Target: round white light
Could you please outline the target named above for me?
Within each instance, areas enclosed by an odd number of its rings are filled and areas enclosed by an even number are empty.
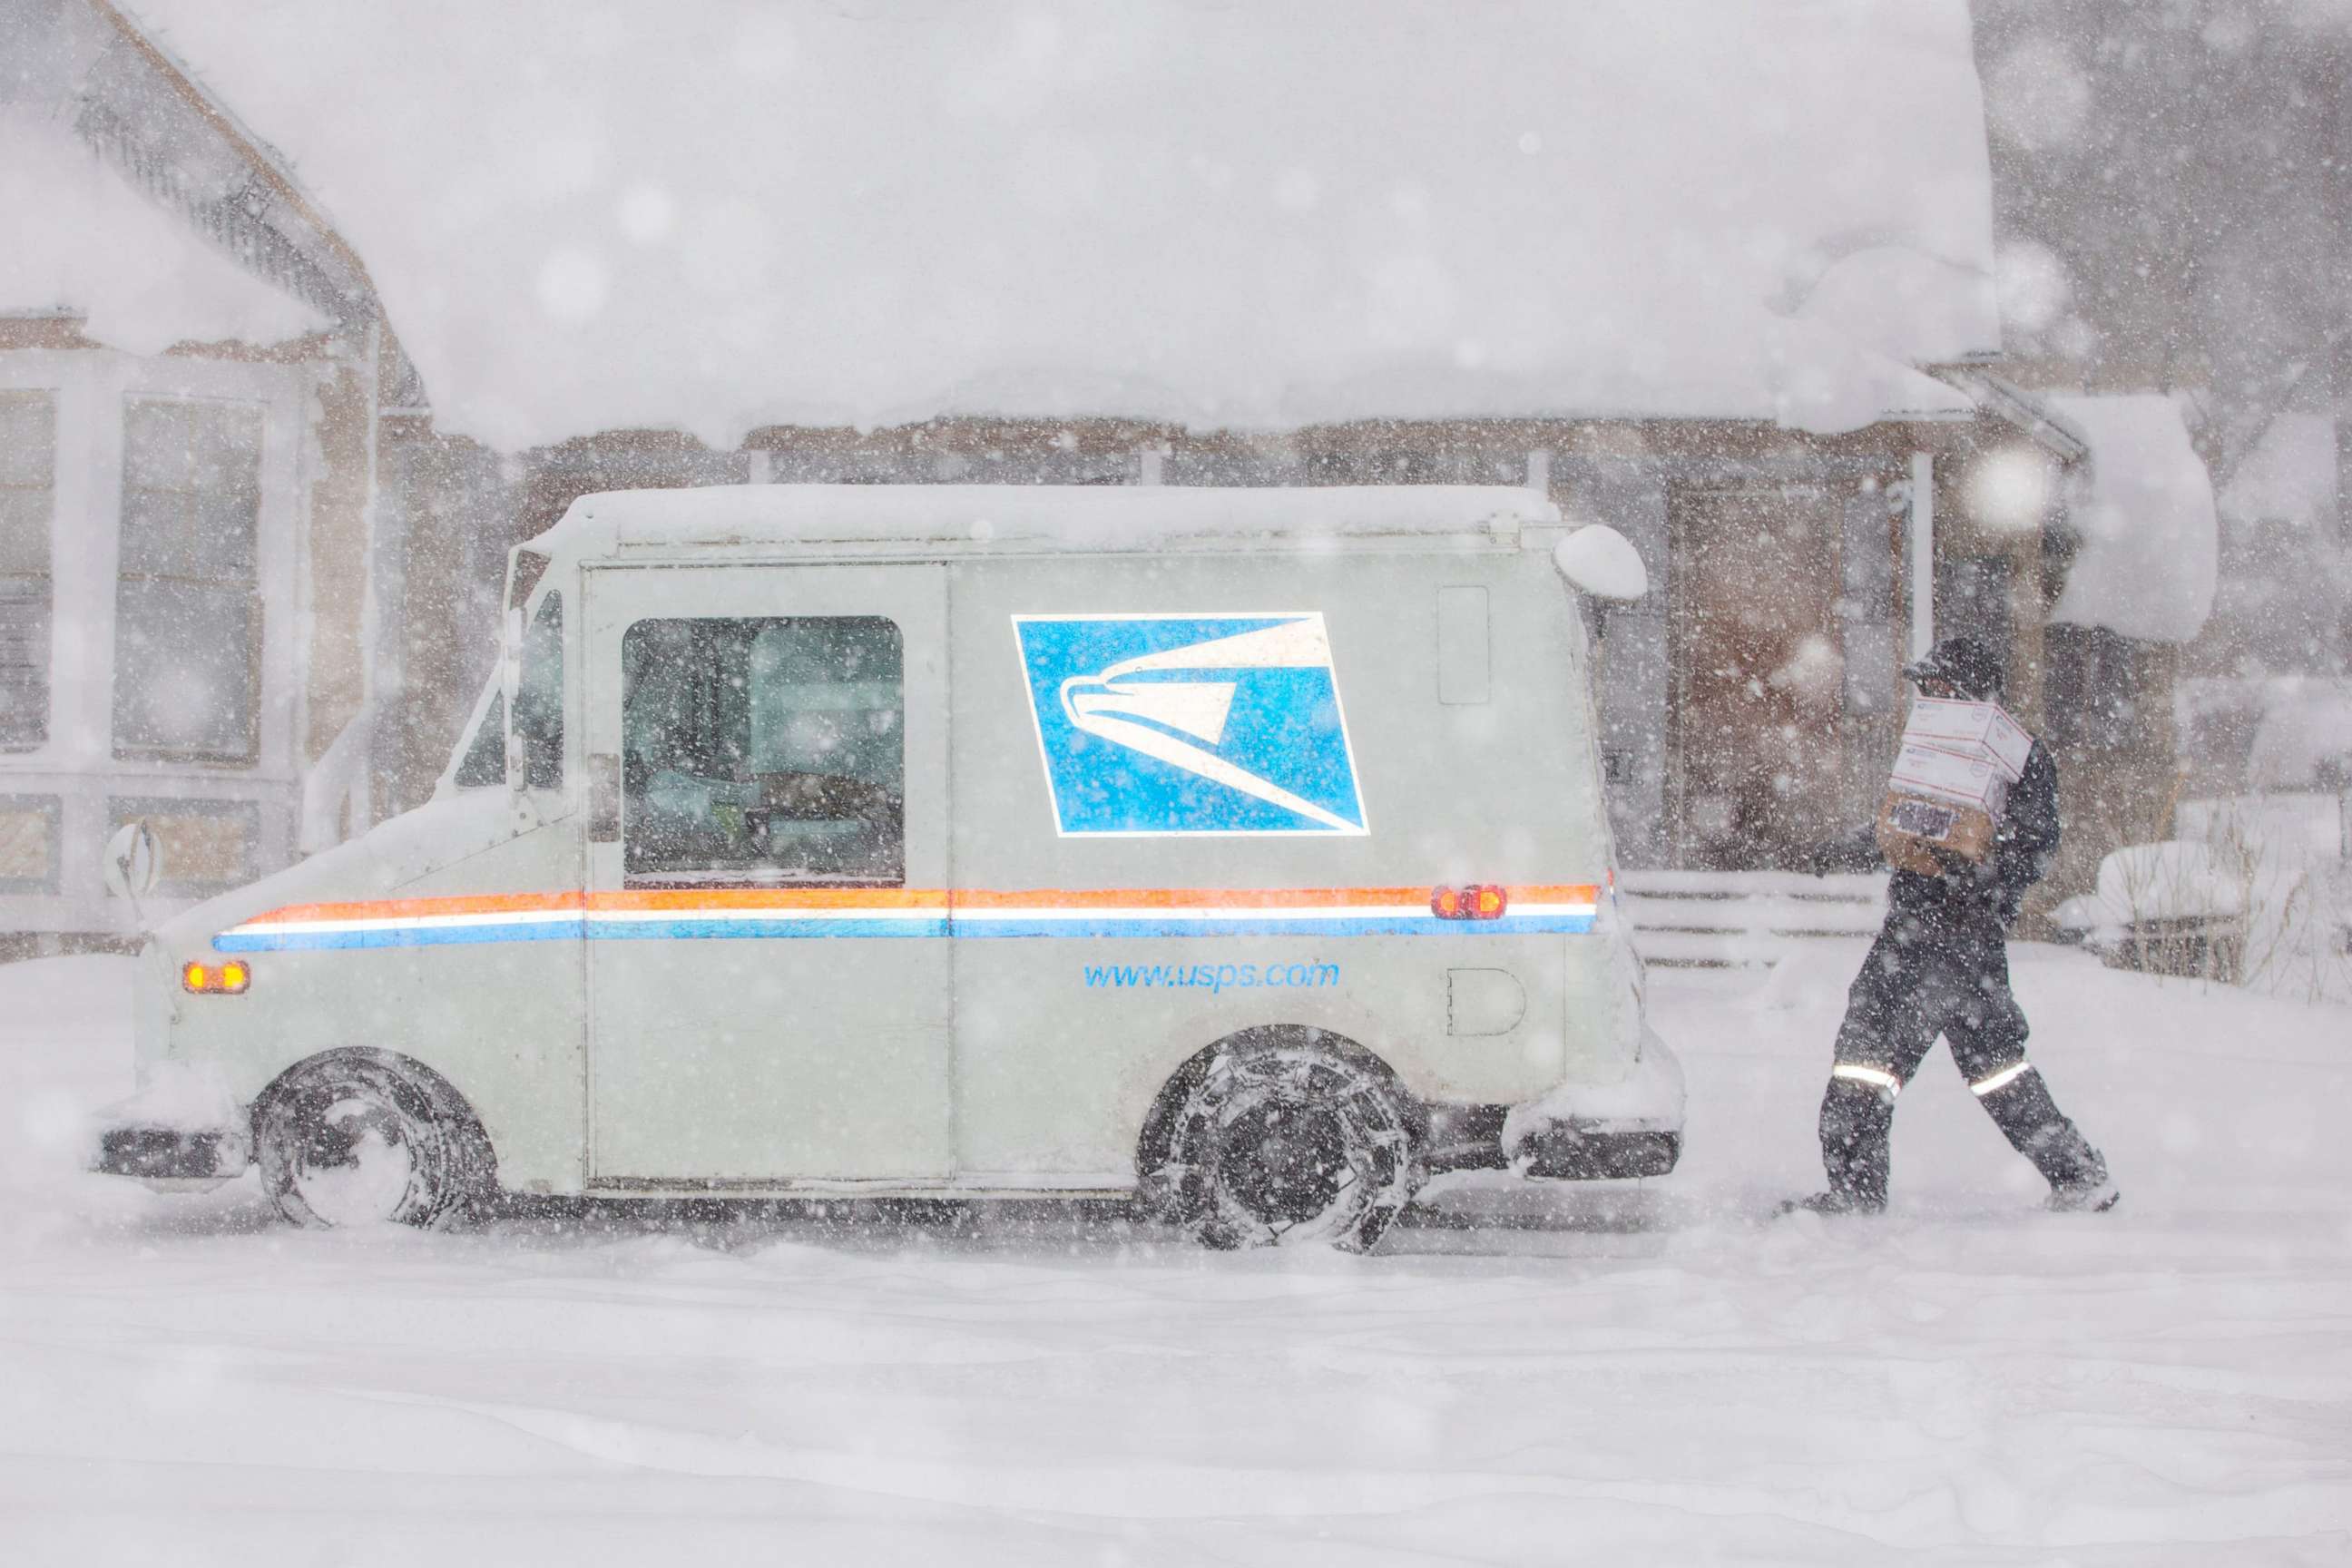
[[[2032,448],[2010,447],[1983,456],[1972,463],[1965,486],[1966,501],[1972,516],[1983,526],[2001,530],[2027,530],[2040,525],[2050,498],[2050,476],[2047,459]]]

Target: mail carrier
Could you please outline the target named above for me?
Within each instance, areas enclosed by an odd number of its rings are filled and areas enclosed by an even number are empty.
[[[429,805],[158,928],[141,959],[137,1037],[145,1088],[102,1132],[99,1166],[168,1185],[204,1185],[257,1163],[265,1191],[296,1222],[441,1221],[498,1194],[1134,1197],[1210,1244],[1370,1244],[1432,1173],[1482,1165],[1558,1178],[1660,1175],[1678,1156],[1680,1071],[1643,1022],[1643,974],[1615,907],[1580,591],[1639,594],[1640,563],[1607,529],[1573,529],[1531,491],[1473,488],[1288,489],[743,487],[589,496],[510,559],[502,661]]]

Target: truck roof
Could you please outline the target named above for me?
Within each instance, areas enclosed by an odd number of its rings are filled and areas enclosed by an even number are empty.
[[[1523,526],[1561,524],[1560,510],[1537,491],[1504,486],[1240,487],[797,484],[601,492],[579,498],[558,522],[526,546],[550,555],[598,556],[630,552],[809,544],[879,547],[917,543],[964,552],[995,549],[1115,552],[1154,549],[1186,541],[1228,545],[1251,539],[1328,540],[1407,536],[1515,539]]]

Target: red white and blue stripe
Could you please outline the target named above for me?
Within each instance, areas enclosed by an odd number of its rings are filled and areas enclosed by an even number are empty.
[[[596,941],[838,938],[1015,938],[1490,936],[1587,932],[1595,921],[1600,889],[1591,885],[1509,886],[1502,915],[1486,920],[1441,919],[1433,912],[1427,889],[1118,889],[996,891],[897,889],[734,889],[531,893],[294,905],[268,911],[215,935],[212,946],[223,952],[419,946],[562,940]]]

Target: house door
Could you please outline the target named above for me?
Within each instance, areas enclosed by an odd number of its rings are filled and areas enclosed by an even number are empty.
[[[820,565],[593,570],[586,593],[586,748],[591,782],[588,973],[592,1176],[600,1185],[757,1185],[793,1180],[904,1181],[944,1177],[950,1169],[950,973],[943,904],[948,876],[944,569],[929,566]]]
[[[1799,864],[1810,847],[1852,829],[1842,818],[1839,784],[1844,659],[1837,607],[1840,576],[1840,511],[1831,495],[1808,488],[1679,490],[1673,500],[1672,620],[1675,707],[1669,775],[1675,799],[1670,825],[1678,864],[1746,869]]]

